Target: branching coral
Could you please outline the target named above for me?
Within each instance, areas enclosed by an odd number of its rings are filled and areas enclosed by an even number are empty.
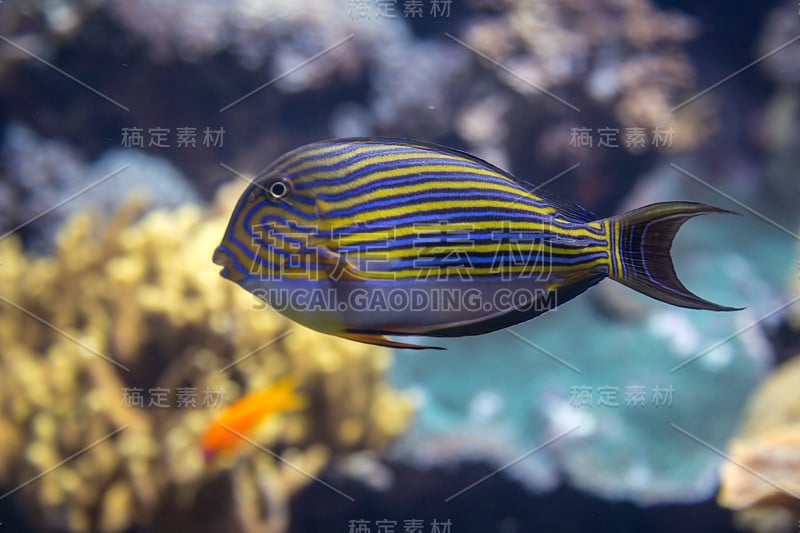
[[[57,248],[51,257],[31,258],[13,235],[0,242],[0,483],[8,489],[33,479],[14,495],[24,503],[32,520],[47,530],[92,531],[122,531],[136,524],[167,531],[173,526],[196,531],[283,531],[288,521],[286,501],[324,468],[332,458],[363,450],[379,451],[406,427],[411,413],[410,403],[383,380],[390,356],[385,350],[325,336],[295,326],[219,276],[209,257],[227,222],[227,214],[241,187],[231,187],[207,213],[191,204],[172,211],[156,209],[137,222],[137,207],[130,205],[104,224],[87,213],[76,214],[57,236]],[[263,450],[245,444],[242,453],[205,468],[199,446],[199,436],[215,413],[214,404],[203,400],[207,390],[224,404],[247,391],[264,387],[287,373],[296,377],[309,401],[308,409],[280,417],[261,443]],[[193,405],[178,397],[190,389],[198,392]],[[139,407],[130,398],[139,389],[144,401]]]
[[[798,9],[796,2],[784,1],[771,9],[764,22],[754,54],[764,59],[760,66],[767,76],[780,84],[796,86],[800,83],[800,62],[798,56],[800,45],[793,41],[797,34],[796,20]]]
[[[694,73],[689,59],[679,48],[697,33],[694,22],[686,16],[659,11],[647,0],[636,0],[627,2],[574,0],[557,2],[549,0],[505,0],[500,2],[477,2],[505,8],[496,15],[477,19],[469,25],[465,35],[467,43],[506,67],[497,71],[502,81],[518,93],[539,97],[537,101],[545,114],[549,103],[556,104],[553,95],[564,98],[571,106],[574,101],[584,113],[587,107],[611,108],[620,127],[675,129],[673,149],[694,147],[709,133],[697,116],[692,120],[693,113],[673,113],[671,108],[691,95]],[[609,124],[589,125],[603,128]]]
[[[390,47],[392,40],[405,40],[408,36],[403,26],[381,17],[359,17],[353,12],[354,8],[344,3],[313,0],[299,4],[292,0],[239,0],[223,4],[209,0],[180,0],[167,3],[151,0],[132,2],[116,0],[109,3],[109,14],[133,35],[143,40],[157,60],[167,60],[177,55],[188,61],[199,61],[222,50],[229,50],[246,68],[255,69],[269,62],[279,87],[293,92],[319,85],[337,71],[347,73],[358,69],[369,54],[382,44]],[[354,35],[360,45],[357,52],[351,47],[326,54],[326,60],[311,62],[308,67],[286,76],[287,71],[314,54],[334,45],[350,35]]]
[[[796,21],[797,7],[795,2],[785,2],[771,9],[760,33],[758,45],[754,54],[765,59],[759,66],[768,79],[774,83],[774,92],[763,109],[758,128],[754,129],[753,137],[767,157],[763,179],[772,191],[776,202],[780,202],[793,211],[800,198],[800,184],[796,178],[796,170],[800,157],[800,142],[797,135],[800,130],[800,64],[799,58],[800,45],[793,40],[797,33]]]
[[[37,0],[11,0],[3,3],[0,21],[0,35],[10,39],[29,52],[47,56],[60,45],[60,41],[72,38],[79,29],[84,19],[94,11],[100,3],[95,1]],[[30,57],[18,47],[2,46],[0,50],[0,80],[7,72],[8,68],[18,61]]]
[[[560,180],[553,191],[595,209],[604,202],[614,202],[647,161],[627,152],[694,149],[717,127],[709,96],[672,112],[673,107],[694,95],[694,70],[683,48],[696,32],[696,23],[682,15],[661,11],[649,0],[474,0],[437,15],[427,3],[422,17],[405,16],[405,7],[418,2],[243,0],[221,3],[212,0],[136,1],[113,0],[106,3],[85,0],[75,3],[76,20],[70,44],[80,43],[79,51],[69,49],[53,64],[119,101],[131,111],[109,121],[109,111],[98,110],[92,93],[78,90],[72,104],[75,121],[61,121],[54,114],[42,116],[37,106],[22,106],[12,115],[48,134],[73,139],[86,154],[98,151],[98,142],[81,134],[87,126],[181,128],[197,118],[231,132],[224,159],[238,169],[264,164],[264,151],[274,155],[313,140],[334,135],[384,135],[426,139],[466,148],[525,179],[540,183],[580,161],[576,177],[581,196],[567,195]],[[216,153],[175,150],[170,157],[204,192],[216,185]],[[0,50],[28,60],[12,62],[17,87],[0,94],[19,99],[31,93],[49,97],[37,82],[35,61],[7,43],[0,43]],[[612,149],[589,150],[570,142],[573,130],[590,129],[597,149],[600,129],[616,131]],[[90,68],[108,61],[109,71]],[[103,34],[96,26],[112,28]],[[163,108],[174,110],[166,118]]]

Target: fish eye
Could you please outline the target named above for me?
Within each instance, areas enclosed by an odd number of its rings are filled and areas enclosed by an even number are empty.
[[[283,178],[270,184],[268,190],[271,196],[275,199],[279,199],[284,197],[289,191],[289,187]]]

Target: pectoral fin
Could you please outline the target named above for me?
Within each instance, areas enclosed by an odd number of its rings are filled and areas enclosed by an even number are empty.
[[[316,248],[320,263],[324,265],[327,272],[330,278],[335,281],[344,280],[354,281],[367,279],[367,275],[350,262],[341,254],[323,245]]]
[[[328,203],[321,199],[316,199],[315,207],[315,211],[318,221],[318,234],[311,242],[313,249],[317,252],[320,263],[324,265],[329,277],[335,281],[344,280],[349,280],[354,281],[367,279],[366,274],[331,246],[330,232],[331,228],[327,217],[330,207]]]
[[[324,200],[317,198],[315,201],[315,212],[317,217],[322,221],[326,220],[326,216],[330,211],[330,205]]]

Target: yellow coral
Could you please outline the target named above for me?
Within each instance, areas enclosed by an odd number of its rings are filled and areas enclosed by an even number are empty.
[[[718,500],[721,505],[738,511],[737,520],[741,526],[762,533],[794,531],[800,515],[800,411],[800,400],[796,393],[800,385],[800,358],[796,358],[779,367],[760,388],[748,404],[743,425],[739,435],[730,443],[729,450],[730,459],[722,468],[722,481]]]
[[[41,475],[16,494],[30,511],[29,516],[46,528],[79,531],[122,531],[135,524],[168,530],[175,522],[194,531],[284,531],[288,522],[287,503],[292,494],[309,483],[316,474],[335,456],[365,450],[379,451],[407,427],[412,411],[411,403],[384,380],[391,356],[385,349],[355,343],[313,332],[256,303],[250,294],[220,277],[210,257],[226,226],[228,213],[243,188],[237,184],[221,190],[215,206],[206,211],[192,204],[173,211],[154,210],[137,221],[142,206],[129,205],[109,221],[100,221],[87,212],[73,217],[59,233],[52,257],[34,258],[26,254],[15,236],[0,241],[0,436],[0,481],[8,489]],[[204,391],[223,392],[225,404],[248,391],[262,387],[289,373],[297,377],[311,402],[308,409],[282,417],[281,426],[263,446],[276,446],[291,466],[248,446],[242,456],[206,468],[199,447],[199,437],[216,411],[202,404]],[[222,516],[203,521],[194,517],[211,490]],[[196,391],[195,406],[176,404],[178,390]],[[125,406],[124,401],[137,387],[145,398],[143,407]],[[168,390],[166,408],[152,405],[153,389]]]

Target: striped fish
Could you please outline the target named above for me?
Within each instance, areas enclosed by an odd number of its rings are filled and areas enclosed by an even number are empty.
[[[289,317],[313,329],[357,341],[401,348],[429,348],[390,339],[386,336],[417,335],[447,337],[483,334],[529,320],[571,299],[607,277],[654,298],[682,307],[720,311],[733,309],[705,301],[685,288],[675,274],[669,250],[679,226],[697,214],[730,212],[700,203],[670,202],[650,205],[614,217],[599,218],[582,208],[524,184],[506,172],[468,153],[419,141],[375,138],[329,140],[302,146],[278,158],[254,179],[239,199],[213,261],[224,268],[221,273]]]

